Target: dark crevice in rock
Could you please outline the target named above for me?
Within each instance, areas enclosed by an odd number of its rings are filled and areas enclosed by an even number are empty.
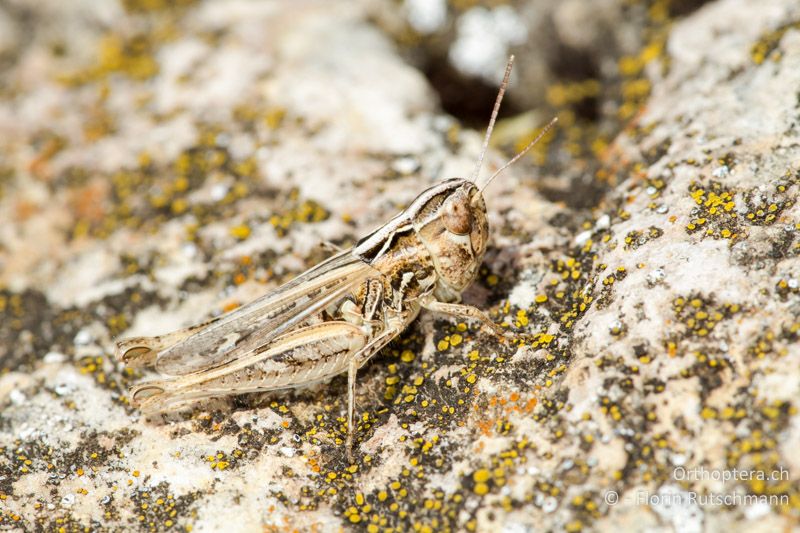
[[[709,2],[709,0],[670,0],[668,9],[671,17],[681,17],[689,15]]]
[[[466,126],[480,130],[484,130],[488,125],[492,107],[497,96],[498,88],[478,78],[464,76],[450,64],[446,57],[431,56],[424,60],[420,68],[439,97],[442,109],[449,114],[455,117]],[[513,95],[509,92],[508,97],[504,101],[499,114],[500,118],[511,116],[523,111],[514,104]]]

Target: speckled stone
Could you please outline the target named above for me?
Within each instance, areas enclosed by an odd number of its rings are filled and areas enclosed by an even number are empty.
[[[624,122],[620,134],[593,145],[555,99],[564,126],[528,161],[501,176],[487,192],[493,240],[480,275],[464,297],[518,334],[518,342],[504,345],[471,326],[427,313],[359,373],[357,463],[344,459],[345,379],[291,392],[208,401],[182,413],[147,419],[127,404],[126,389],[144,376],[112,360],[114,338],[158,334],[233,308],[280,284],[326,256],[320,241],[349,246],[441,178],[469,174],[482,137],[442,113],[424,76],[401,59],[395,42],[368,15],[391,3],[142,1],[62,3],[48,0],[32,6],[10,1],[0,10],[0,71],[0,528],[27,530],[357,531],[722,530],[772,531],[796,526],[800,512],[800,416],[800,260],[798,89],[800,85],[800,8],[791,0],[717,0],[670,24],[638,55],[620,61],[620,99],[610,107]],[[545,198],[532,184],[570,183],[562,175],[594,182],[603,193],[589,210]],[[559,28],[586,14],[574,1],[559,7]],[[734,472],[777,474],[782,479],[719,479]],[[525,139],[512,119],[497,129],[518,144]],[[592,166],[575,156],[576,144],[592,145]],[[727,496],[732,505],[708,503],[712,496]],[[564,42],[588,46],[576,32]],[[488,167],[504,160],[492,151]],[[406,17],[402,9],[381,20]]]

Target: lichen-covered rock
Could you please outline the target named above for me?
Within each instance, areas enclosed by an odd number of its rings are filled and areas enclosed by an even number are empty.
[[[389,218],[435,180],[470,173],[481,137],[440,112],[425,77],[400,59],[389,26],[423,7],[418,1],[374,19],[376,9],[397,9],[393,2],[123,2],[4,4],[0,8],[0,362],[0,527],[27,530],[320,530],[511,531],[581,529],[771,530],[796,526],[800,512],[800,430],[796,399],[800,396],[800,162],[797,119],[800,84],[800,6],[789,0],[716,0],[677,21],[681,2],[631,2],[650,22],[624,24],[613,37],[600,30],[624,3],[606,2],[585,35],[564,30],[587,16],[579,2],[539,2],[553,17],[559,44],[582,49],[609,39],[625,55],[598,80],[555,80],[546,98],[564,124],[523,165],[506,173],[487,191],[493,240],[479,278],[464,299],[489,311],[519,338],[507,346],[466,324],[426,314],[359,373],[356,464],[344,459],[345,379],[287,393],[212,400],[182,413],[147,419],[127,404],[126,389],[145,375],[124,368],[111,357],[115,337],[166,332],[249,301],[325,257],[322,240],[346,246]],[[536,117],[506,120],[497,127],[501,145],[525,145]],[[581,109],[590,95],[606,117],[592,126]],[[446,16],[431,10],[415,29]]]

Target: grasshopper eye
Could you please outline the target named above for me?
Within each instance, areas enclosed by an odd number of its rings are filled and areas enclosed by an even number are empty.
[[[464,196],[459,194],[455,194],[446,200],[443,211],[443,224],[448,231],[457,235],[465,235],[470,233],[472,228],[472,214],[470,208],[468,199]]]

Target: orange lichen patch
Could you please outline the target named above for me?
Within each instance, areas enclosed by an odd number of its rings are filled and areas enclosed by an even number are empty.
[[[90,224],[95,224],[101,221],[106,214],[105,204],[110,192],[110,185],[105,179],[95,179],[86,185],[70,192],[69,201],[69,205],[77,220]]]
[[[237,301],[231,301],[223,306],[222,310],[224,311],[222,312],[228,312],[233,310],[237,308],[241,305],[241,303]]]
[[[20,222],[24,222],[40,211],[40,206],[36,203],[32,201],[24,199],[20,199],[14,203],[14,209],[15,219]]]
[[[670,358],[674,358],[676,356],[677,352],[677,346],[675,342],[671,341],[667,342],[667,351],[668,355]]]
[[[315,473],[320,473],[321,469],[319,462],[317,458],[313,456],[313,449],[309,454],[305,456],[308,465],[311,471]]]
[[[494,421],[486,419],[479,419],[476,423],[477,426],[482,435],[487,436],[492,436],[492,429],[494,426]]]
[[[57,135],[50,135],[44,142],[37,155],[28,165],[28,171],[38,179],[50,179],[51,175],[48,164],[52,158],[67,146],[67,140]]]
[[[616,143],[610,144],[605,143],[597,146],[597,150],[595,155],[601,166],[596,172],[595,177],[600,181],[612,185],[616,184],[620,180],[621,176],[627,177],[629,168],[631,167],[631,161],[619,144]]]
[[[493,396],[485,400],[476,399],[472,405],[472,410],[481,415],[475,423],[481,433],[486,436],[492,436],[495,432],[504,433],[509,426],[508,417],[514,413],[528,415],[534,411],[538,403],[537,397],[530,395],[524,396],[517,392],[513,392],[508,397],[500,396]]]

